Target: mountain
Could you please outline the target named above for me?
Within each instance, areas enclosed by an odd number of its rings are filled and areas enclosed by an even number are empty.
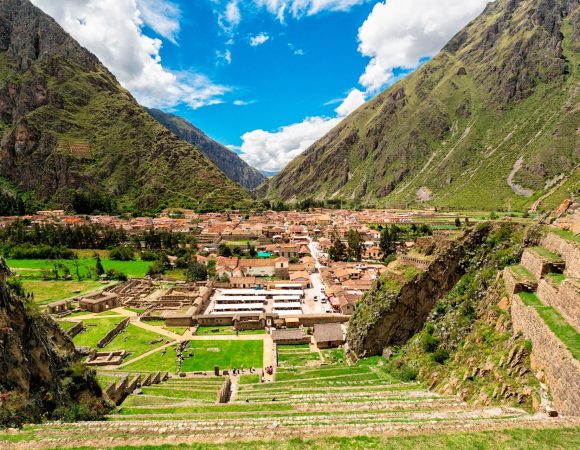
[[[281,173],[259,190],[272,199],[293,200],[308,198],[343,200],[361,204],[397,205],[417,204],[466,208],[553,208],[565,197],[578,192],[580,186],[578,125],[580,121],[580,13],[577,0],[498,0],[487,5],[485,11],[455,36],[440,53],[413,73],[361,107],[288,165]]]
[[[226,147],[214,140],[210,138],[202,131],[186,120],[176,115],[170,114],[157,109],[147,109],[150,115],[172,132],[185,141],[195,146],[219,168],[220,168],[225,175],[248,190],[253,190],[266,180],[265,176],[261,174],[258,170],[250,166],[237,155]]]
[[[195,147],[182,141],[153,119],[117,81],[95,56],[82,47],[51,18],[26,0],[0,0],[0,153],[1,162],[0,175],[9,181],[14,189],[47,206],[74,207],[78,212],[107,211],[115,205],[118,210],[157,209],[169,206],[209,209],[244,205],[250,201],[243,189],[231,181]],[[1,183],[5,191],[9,183]]]

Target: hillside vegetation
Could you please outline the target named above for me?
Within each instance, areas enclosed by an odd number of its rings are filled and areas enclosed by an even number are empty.
[[[453,38],[438,55],[415,72],[360,108],[290,164],[260,192],[273,199],[292,200],[308,198],[323,199],[340,199],[354,203],[389,205],[417,204],[466,208],[529,208],[541,197],[538,207],[548,209],[579,188],[580,148],[576,129],[580,120],[580,56],[580,8],[575,0],[499,0],[489,4],[481,15]]]
[[[266,177],[256,169],[250,166],[235,153],[216,141],[210,138],[202,131],[186,120],[178,116],[161,111],[157,109],[148,109],[147,111],[158,121],[168,129],[185,141],[195,146],[206,156],[232,180],[249,190],[253,190],[266,180]]]
[[[195,147],[182,141],[154,120],[119,84],[115,78],[95,57],[76,42],[52,19],[26,0],[1,0],[0,5],[0,97],[1,175],[13,183],[2,183],[0,195],[7,200],[8,210],[19,211],[23,206],[9,193],[19,191],[37,203],[55,206],[83,205],[80,212],[145,209],[150,210],[171,206],[210,209],[241,205],[249,200],[243,189],[230,180]]]

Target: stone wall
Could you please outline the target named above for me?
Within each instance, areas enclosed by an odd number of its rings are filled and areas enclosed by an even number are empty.
[[[225,381],[218,393],[217,396],[217,403],[228,403],[231,396],[231,380],[228,376]]]
[[[560,254],[566,263],[565,273],[570,277],[575,278],[580,278],[580,246],[569,240],[563,238],[553,233],[548,233],[541,244],[553,252]]]
[[[539,254],[528,248],[524,250],[521,260],[521,264],[529,270],[534,276],[538,281],[545,274],[550,272],[550,266]]]
[[[127,318],[118,324],[110,331],[97,343],[97,347],[102,348],[112,341],[119,333],[127,327],[130,321],[130,318]]]
[[[536,365],[535,369],[540,369],[546,374],[546,380],[551,390],[555,407],[560,414],[570,416],[580,416],[580,361],[576,360],[570,352],[552,332],[538,314],[534,307],[525,306],[518,295],[513,295],[511,303],[512,322],[515,331],[522,333],[524,337],[532,342],[532,355]]]
[[[73,338],[81,332],[85,327],[84,323],[81,321],[80,321],[67,331],[67,335],[72,339]]]
[[[542,302],[553,307],[559,311],[566,320],[575,327],[580,330],[580,287],[577,281],[568,279],[564,281],[558,286],[553,285],[547,279],[542,279],[538,285],[537,294]]]

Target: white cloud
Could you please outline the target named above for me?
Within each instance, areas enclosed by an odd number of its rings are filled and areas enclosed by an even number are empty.
[[[162,41],[143,34],[144,21],[154,20],[154,17],[165,17],[165,23],[159,19],[156,31],[163,35],[176,37],[179,27],[175,23],[173,4],[163,0],[73,0],[33,0],[34,4],[53,17],[70,34],[99,58],[117,78],[121,84],[133,94],[141,104],[152,107],[166,108],[181,104],[187,104],[194,108],[221,102],[220,97],[230,89],[213,83],[204,75],[188,73],[174,73],[163,67],[160,55]],[[145,10],[155,4],[155,14]],[[170,11],[170,15],[164,15],[164,11]]]
[[[216,51],[216,55],[218,59],[218,63],[219,63],[223,62],[227,64],[231,64],[232,60],[232,55],[230,50],[226,49],[225,51]]]
[[[365,103],[366,98],[364,93],[357,89],[352,89],[347,96],[342,102],[335,110],[339,117],[345,117],[352,113],[359,107]]]
[[[375,92],[393,80],[393,69],[398,68],[413,69],[417,67],[421,59],[435,55],[453,35],[481,12],[489,0],[415,0],[389,0],[376,4],[368,17],[359,30],[359,50],[362,54],[371,58],[364,73],[360,78],[360,83],[371,92]]]
[[[241,13],[238,4],[238,0],[231,0],[227,5],[223,17],[221,18],[222,26],[227,29],[230,29],[238,25],[241,21]]]
[[[250,105],[256,103],[256,101],[254,100],[249,101],[243,100],[236,100],[232,103],[236,106],[245,106]]]
[[[250,37],[250,45],[254,47],[261,45],[268,41],[270,38],[267,34],[263,33],[258,34],[258,35]]]
[[[180,30],[180,20],[181,12],[178,6],[168,1],[146,0],[137,0],[137,5],[143,20],[147,25],[160,35],[171,41],[175,44],[177,43],[177,36]]]
[[[264,7],[271,13],[276,15],[280,22],[284,22],[286,12],[295,18],[299,18],[305,15],[310,16],[325,11],[346,11],[354,6],[365,3],[370,0],[253,0],[258,7]]]
[[[279,171],[292,160],[303,152],[342,121],[345,116],[365,102],[364,94],[357,89],[353,89],[335,110],[338,116],[333,118],[321,117],[310,117],[301,122],[282,127],[276,131],[270,132],[259,129],[246,133],[242,137],[241,156],[246,162],[262,171],[273,172]]]

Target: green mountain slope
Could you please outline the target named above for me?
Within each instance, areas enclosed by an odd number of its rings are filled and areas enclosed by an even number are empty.
[[[151,116],[179,137],[190,144],[194,145],[232,180],[249,190],[253,190],[267,179],[267,178],[256,169],[250,166],[237,155],[226,147],[214,140],[210,138],[202,131],[186,120],[179,116],[167,113],[157,109],[147,109]]]
[[[167,206],[180,206],[202,209],[241,205],[250,200],[243,189],[231,181],[210,161],[194,147],[180,140],[147,114],[96,57],[79,45],[51,18],[26,0],[0,0],[0,105],[1,175],[9,180],[22,192],[31,192],[49,206],[74,206],[80,212],[89,212],[94,209],[107,210],[113,200],[119,209],[155,209]]]
[[[286,167],[267,187],[269,198],[288,200],[307,198],[334,199],[386,205],[417,204],[471,208],[529,208],[540,199],[539,208],[548,208],[579,188],[580,147],[577,130],[580,122],[580,8],[575,0],[498,0],[489,4],[484,12],[451,40],[439,54],[415,72],[360,108]]]

